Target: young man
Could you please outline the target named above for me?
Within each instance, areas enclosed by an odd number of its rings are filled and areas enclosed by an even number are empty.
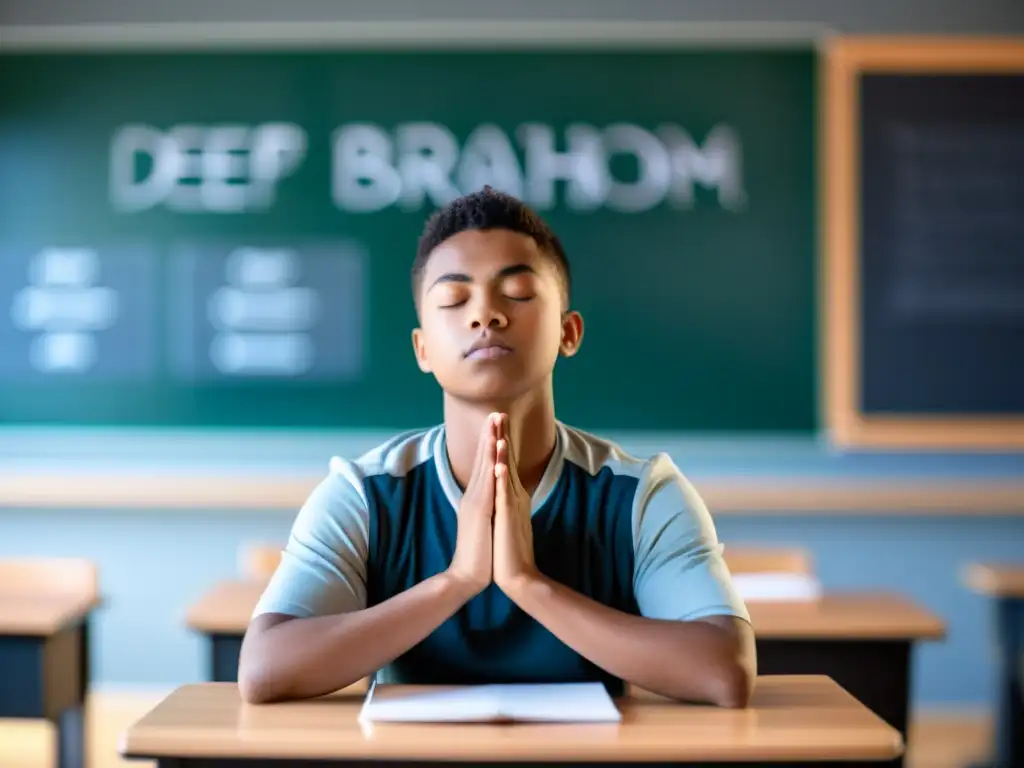
[[[444,425],[397,437],[354,461],[336,459],[295,520],[282,560],[256,608],[240,658],[240,690],[250,703],[322,695],[376,673],[380,682],[445,683],[603,681],[616,694],[626,682],[675,699],[734,707],[746,706],[755,676],[754,642],[746,608],[733,588],[710,515],[696,492],[664,453],[642,461],[606,442],[555,420],[552,378],[557,357],[575,355],[583,335],[582,318],[569,308],[570,272],[560,242],[522,202],[488,188],[453,202],[429,219],[413,267],[413,287],[420,325],[411,336],[419,368],[434,375],[443,390]]]

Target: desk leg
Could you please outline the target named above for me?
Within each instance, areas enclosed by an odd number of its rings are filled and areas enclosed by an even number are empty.
[[[57,763],[58,768],[85,768],[87,760],[85,730],[86,705],[91,679],[91,672],[89,619],[87,618],[75,632],[75,641],[71,661],[77,668],[77,684],[71,705],[65,708],[57,714],[55,731]]]
[[[883,641],[835,640],[780,640],[769,639],[757,641],[758,673],[768,675],[805,674],[827,675],[899,732],[907,744],[910,701],[912,643],[908,640]],[[879,767],[902,768],[904,761],[902,757],[889,763],[878,763]]]
[[[209,670],[210,680],[214,682],[238,682],[238,669],[243,635],[211,634],[209,638],[210,655],[209,660]]]
[[[84,768],[85,764],[84,712],[83,707],[79,706],[68,709],[61,713],[57,721],[56,736],[56,742],[57,764],[58,768]]]

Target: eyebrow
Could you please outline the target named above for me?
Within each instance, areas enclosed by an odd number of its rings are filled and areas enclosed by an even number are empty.
[[[471,283],[472,279],[468,274],[462,273],[445,273],[438,277],[431,285],[428,291],[440,283]],[[502,278],[519,274],[536,274],[535,270],[527,264],[511,265],[500,270],[495,277]]]

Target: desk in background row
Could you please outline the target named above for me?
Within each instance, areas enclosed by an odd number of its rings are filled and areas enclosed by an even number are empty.
[[[975,564],[968,569],[966,576],[967,583],[974,590],[990,597],[994,602],[997,661],[996,699],[993,710],[995,723],[992,751],[992,765],[998,768],[1024,765],[1024,567]]]
[[[46,719],[55,725],[56,745],[55,765],[59,768],[83,768],[85,757],[84,707],[90,679],[89,616],[100,603],[97,595],[86,592],[81,594],[4,593],[0,596],[0,718]]]
[[[841,765],[845,768],[884,764],[901,756],[906,744],[897,731],[824,676],[762,677],[758,679],[750,709],[738,710],[683,705],[641,693],[616,701],[624,715],[621,724],[490,725],[486,724],[361,724],[356,720],[362,701],[362,691],[346,691],[316,700],[254,706],[242,703],[236,685],[209,683],[180,687],[124,734],[121,751],[124,757],[157,760],[157,768],[275,768],[371,764],[382,768],[413,764],[501,764],[503,768],[565,764],[614,766],[640,763],[682,765],[727,763],[734,768],[759,765]]]
[[[907,738],[909,718],[912,650],[915,642],[942,639],[946,630],[941,620],[901,597],[885,594],[832,594],[818,601],[802,603],[748,603],[757,637],[758,672],[765,675],[824,675],[830,677]],[[237,682],[239,652],[244,633],[264,585],[253,581],[227,581],[216,586],[187,612],[187,626],[206,637],[209,645],[209,674],[211,681]]]

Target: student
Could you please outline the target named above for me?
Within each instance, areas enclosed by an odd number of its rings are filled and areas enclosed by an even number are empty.
[[[278,568],[259,601],[242,647],[238,684],[245,701],[258,702],[323,695],[374,674],[380,682],[442,683],[602,681],[616,694],[628,683],[679,700],[745,708],[755,679],[754,641],[747,611],[731,582],[711,518],[697,493],[665,453],[641,461],[619,447],[555,420],[552,378],[557,357],[577,354],[583,335],[582,317],[569,309],[570,271],[561,244],[545,223],[519,200],[489,188],[456,200],[431,217],[420,240],[411,279],[419,323],[411,337],[419,368],[434,375],[443,392],[444,425],[398,436],[356,460],[332,459],[329,473],[298,514]]]

